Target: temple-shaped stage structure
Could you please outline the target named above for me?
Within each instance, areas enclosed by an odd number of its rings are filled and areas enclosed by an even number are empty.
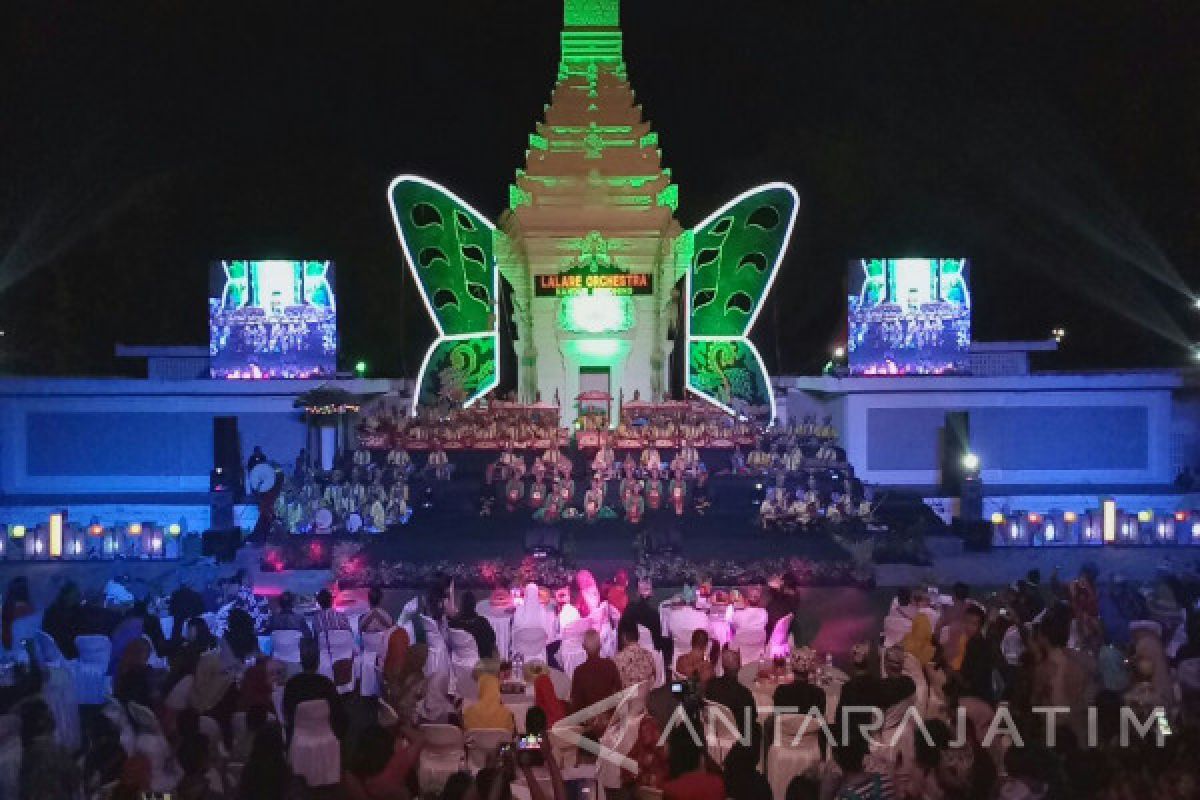
[[[510,321],[515,334],[517,399],[523,403],[549,402],[561,409],[562,423],[569,428],[582,411],[599,411],[615,427],[623,401],[658,402],[672,399],[672,385],[683,388],[728,412],[774,418],[774,400],[763,362],[747,337],[777,270],[798,211],[797,193],[787,184],[770,184],[744,193],[689,230],[677,221],[678,189],[663,164],[658,138],[636,103],[624,63],[618,0],[566,0],[557,83],[509,192],[509,204],[496,226],[451,192],[416,176],[397,177],[389,191],[394,218],[408,261],[439,334],[423,362],[413,406],[451,403],[468,407],[499,385],[501,325]],[[513,303],[501,303],[503,280]]]

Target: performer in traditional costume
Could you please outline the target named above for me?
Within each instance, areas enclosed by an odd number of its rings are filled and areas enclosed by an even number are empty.
[[[507,509],[510,513],[515,511],[520,504],[524,496],[524,485],[520,478],[513,474],[508,479],[505,485],[505,494]]]
[[[637,470],[637,464],[633,458],[632,453],[627,453],[625,458],[622,463],[622,470],[623,476],[627,479],[631,479],[635,477]]]
[[[644,448],[641,454],[640,460],[640,464],[643,469],[656,471],[662,466],[661,457],[657,449],[652,444]]]
[[[653,473],[646,478],[645,485],[645,506],[652,511],[656,511],[660,509],[662,505],[663,485],[658,473]]]
[[[541,456],[536,456],[533,462],[532,471],[535,481],[544,481],[547,470],[546,464]]]
[[[676,516],[682,516],[684,512],[686,499],[687,489],[686,484],[681,473],[675,473],[672,478],[668,488],[668,492],[673,509]]]
[[[780,517],[780,511],[775,500],[774,492],[769,490],[760,505],[759,514],[759,518],[760,526],[765,530],[776,525]]]
[[[528,499],[529,506],[535,510],[541,508],[546,499],[547,489],[545,482],[542,478],[536,477],[529,490]]]
[[[603,482],[598,477],[593,479],[591,486],[585,493],[584,498],[584,515],[587,521],[592,522],[598,517],[603,506],[604,494]]]
[[[632,488],[627,494],[623,496],[623,505],[627,521],[633,524],[639,524],[644,516],[645,508],[645,500],[643,499],[636,483],[634,483]]]
[[[443,481],[449,480],[452,467],[449,462],[447,454],[443,448],[440,440],[435,440],[434,444],[434,448],[430,453],[427,459],[426,470],[433,472],[435,479]]]
[[[739,446],[735,446],[731,459],[731,473],[734,475],[743,475],[746,471],[746,459]]]

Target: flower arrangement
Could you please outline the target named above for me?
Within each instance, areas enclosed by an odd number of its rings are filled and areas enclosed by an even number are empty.
[[[801,586],[852,586],[870,589],[874,584],[874,572],[868,565],[858,565],[849,560],[829,561],[816,561],[793,557],[761,559],[744,562],[721,560],[694,561],[677,556],[647,556],[642,558],[637,568],[638,578],[648,578],[657,585],[706,584],[730,586],[764,585],[772,578],[791,571]]]
[[[334,576],[341,589],[375,586],[394,588],[426,587],[437,576],[451,577],[459,588],[492,588],[517,586],[532,582],[545,586],[562,586],[568,584],[575,571],[561,559],[527,557],[516,563],[499,560],[485,560],[469,564],[445,560],[436,562],[419,563],[381,560],[372,564],[364,553],[356,553],[339,561],[335,559]]]

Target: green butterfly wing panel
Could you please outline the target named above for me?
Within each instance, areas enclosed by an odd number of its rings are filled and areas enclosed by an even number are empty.
[[[710,339],[706,340],[692,340],[689,344],[689,386],[695,391],[730,409],[740,406],[767,407],[771,405],[769,378],[751,343],[744,339]]]
[[[496,383],[497,376],[496,371],[497,359],[495,338],[489,334],[462,339],[440,339],[431,350],[425,367],[416,400],[422,405],[433,406],[443,403],[462,405],[490,390]]]
[[[494,226],[470,205],[436,183],[414,176],[403,176],[393,180],[388,193],[395,226],[412,273],[439,335],[426,355],[414,395],[413,414],[420,403],[456,398],[453,402],[468,405],[498,384],[498,323],[495,307],[498,285],[498,272],[494,257]]]
[[[770,408],[774,417],[774,406],[768,374],[756,349],[747,337],[778,269],[799,208],[798,194],[786,183],[771,183],[742,194],[711,215],[694,230],[692,257],[687,278],[689,348],[687,388],[730,411],[752,406]]]

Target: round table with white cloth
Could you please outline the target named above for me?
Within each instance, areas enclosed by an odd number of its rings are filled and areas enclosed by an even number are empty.
[[[759,711],[759,720],[764,720],[769,714],[763,710],[774,705],[773,698],[776,688],[783,683],[789,683],[790,674],[782,680],[776,680],[771,678],[760,680],[758,676],[761,668],[771,668],[769,663],[752,662],[742,666],[738,675],[739,682],[751,690]],[[822,667],[822,674],[815,682],[825,693],[826,700],[825,717],[828,722],[833,722],[840,699],[842,687],[848,679],[847,674],[835,667]]]

